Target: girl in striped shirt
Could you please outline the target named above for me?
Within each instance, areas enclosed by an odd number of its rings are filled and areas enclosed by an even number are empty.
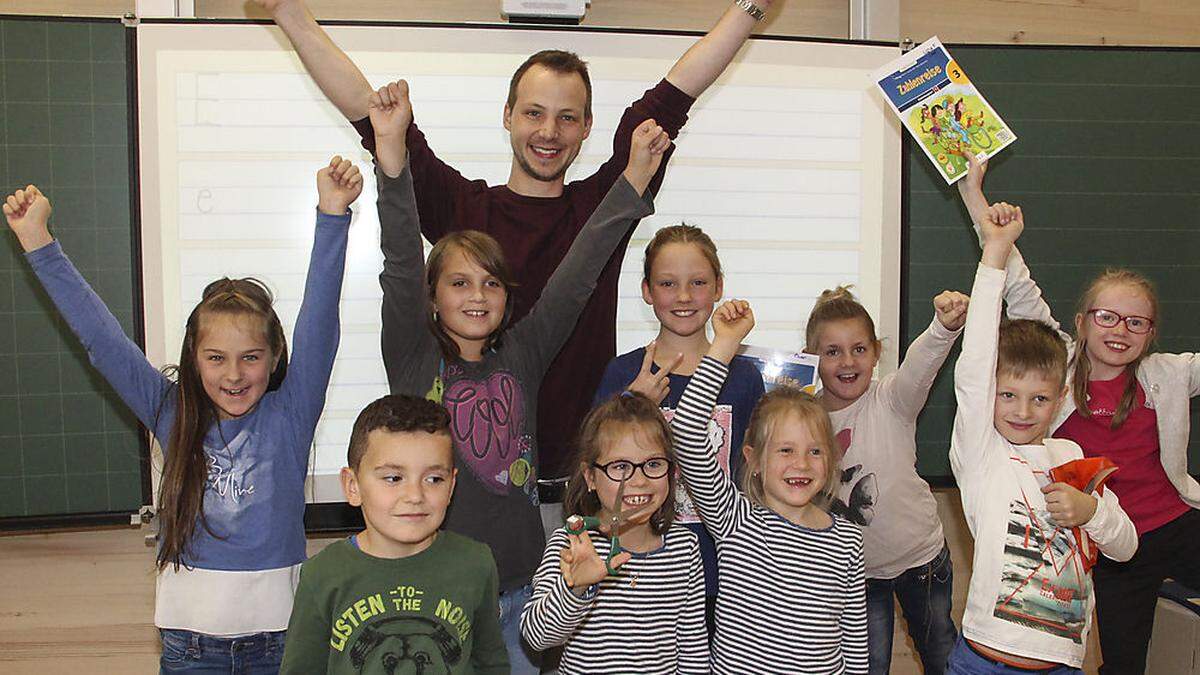
[[[837,454],[829,418],[815,397],[784,386],[768,392],[753,410],[744,445],[743,495],[720,469],[708,444],[707,423],[735,352],[754,324],[752,311],[745,301],[730,301],[721,306],[713,316],[714,340],[684,393],[671,424],[678,461],[696,507],[717,544],[720,589],[716,607],[716,629],[711,647],[712,670],[716,673],[776,672],[831,673],[867,673],[868,665],[863,541],[860,529],[848,521],[825,510],[836,488]]]
[[[656,404],[643,395],[625,392],[597,406],[586,418],[581,429],[575,466],[564,500],[564,513],[611,518],[613,509],[634,510],[619,532],[622,551],[611,560],[612,574],[606,561],[610,548],[609,533],[570,534],[562,527],[551,535],[533,581],[533,592],[520,620],[523,638],[537,651],[564,644],[558,673],[708,673],[708,648],[704,617],[704,580],[697,535],[675,523],[675,479],[673,450],[668,426]],[[622,481],[625,485],[620,504],[614,504]]]

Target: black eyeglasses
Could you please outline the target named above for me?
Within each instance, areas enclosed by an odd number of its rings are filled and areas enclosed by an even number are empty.
[[[1123,321],[1129,332],[1136,334],[1146,334],[1153,329],[1154,321],[1146,317],[1133,315],[1123,316],[1110,309],[1090,309],[1087,313],[1091,315],[1093,322],[1100,327],[1110,328],[1114,327]]]
[[[658,479],[664,477],[670,471],[671,461],[665,458],[653,458],[637,464],[626,460],[617,460],[603,465],[593,462],[592,466],[603,471],[608,478],[617,482],[622,482],[632,478],[636,470],[640,469],[647,479]]]

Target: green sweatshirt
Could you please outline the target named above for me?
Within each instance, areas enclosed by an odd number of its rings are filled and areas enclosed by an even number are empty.
[[[359,550],[349,539],[333,543],[303,565],[289,625],[281,673],[345,673],[405,671],[405,663],[416,672],[465,674],[470,673],[509,673],[509,661],[499,626],[496,565],[488,547],[465,537],[443,530],[426,551],[401,559],[378,559]]]

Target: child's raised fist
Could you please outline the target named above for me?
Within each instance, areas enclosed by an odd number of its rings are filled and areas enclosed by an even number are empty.
[[[334,156],[329,163],[317,172],[318,208],[321,212],[330,215],[343,215],[360,194],[363,186],[363,179],[358,168],[349,161],[339,156]]]
[[[1015,243],[1023,231],[1024,226],[1021,208],[1004,202],[999,202],[989,207],[981,224],[981,228],[985,244],[989,242],[1004,243],[1010,244]]]
[[[730,300],[719,306],[713,313],[712,323],[716,340],[735,344],[740,344],[753,328],[755,321],[749,302],[742,300]]]
[[[960,292],[945,290],[933,299],[936,316],[943,327],[949,330],[956,331],[962,328],[965,324],[969,301],[969,296]]]
[[[669,136],[653,119],[646,119],[632,132],[629,160],[624,173],[625,177],[639,194],[643,194],[661,163],[664,152],[672,145]]]
[[[25,188],[17,190],[6,198],[2,208],[10,229],[15,233],[24,250],[29,252],[53,242],[48,230],[48,222],[51,211],[51,204],[35,185],[29,185]]]
[[[413,112],[409,94],[409,87],[407,82],[401,79],[381,87],[370,95],[368,102],[368,113],[376,136],[404,136],[413,118]]]

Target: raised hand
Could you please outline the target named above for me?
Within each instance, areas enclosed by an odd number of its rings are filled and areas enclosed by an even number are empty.
[[[742,342],[752,329],[755,322],[753,312],[748,302],[744,300],[730,300],[720,305],[713,313],[712,322],[714,333],[714,339],[707,355],[727,363],[731,360]]]
[[[51,212],[51,204],[35,185],[29,185],[25,188],[18,190],[7,197],[3,205],[3,211],[9,226],[26,252],[32,251],[51,243],[53,239],[48,230],[48,222]]]
[[[317,184],[319,200],[318,209],[323,213],[331,215],[343,215],[360,194],[363,186],[363,179],[358,168],[348,160],[335,155],[326,166],[322,167],[317,173]]]
[[[658,373],[652,373],[651,368],[655,360],[656,348],[656,342],[652,341],[645,349],[645,356],[640,370],[636,378],[628,387],[628,391],[641,394],[660,405],[669,392],[670,387],[669,374],[682,363],[684,356],[682,352],[678,353],[669,366],[659,369]]]
[[[368,115],[375,133],[377,152],[377,160],[382,171],[389,176],[398,176],[403,168],[407,153],[405,140],[408,128],[414,118],[407,81],[401,79],[383,86],[371,94],[368,101]]]
[[[987,208],[977,222],[979,226],[983,245],[982,264],[997,269],[1005,269],[1008,257],[1014,244],[1021,234],[1024,227],[1023,216],[1020,207],[1000,202]]]
[[[1021,207],[1012,205],[1005,202],[999,202],[989,207],[981,225],[985,245],[990,241],[997,241],[1009,244],[1015,243],[1023,231],[1024,225]]]
[[[1065,483],[1053,483],[1041,489],[1044,495],[1047,508],[1053,522],[1060,527],[1076,527],[1088,523],[1095,513],[1097,506],[1097,500],[1094,496],[1084,493]]]
[[[960,292],[945,290],[933,299],[936,316],[942,326],[951,331],[956,331],[962,328],[965,324],[969,301],[969,296]]]
[[[608,576],[608,565],[616,570],[633,556],[628,552],[623,550],[608,563],[597,553],[588,533],[584,532],[577,535],[568,533],[569,545],[560,551],[560,569],[566,584],[578,597],[584,595],[589,587],[598,583]]]
[[[966,176],[959,180],[957,184],[961,195],[966,196],[968,193],[973,194],[982,194],[982,188],[988,165],[988,160],[979,160],[974,153],[969,152],[965,154],[968,164],[968,172]]]
[[[669,136],[653,119],[646,119],[632,132],[629,160],[623,175],[639,194],[643,194],[661,163],[663,154],[672,145]]]

